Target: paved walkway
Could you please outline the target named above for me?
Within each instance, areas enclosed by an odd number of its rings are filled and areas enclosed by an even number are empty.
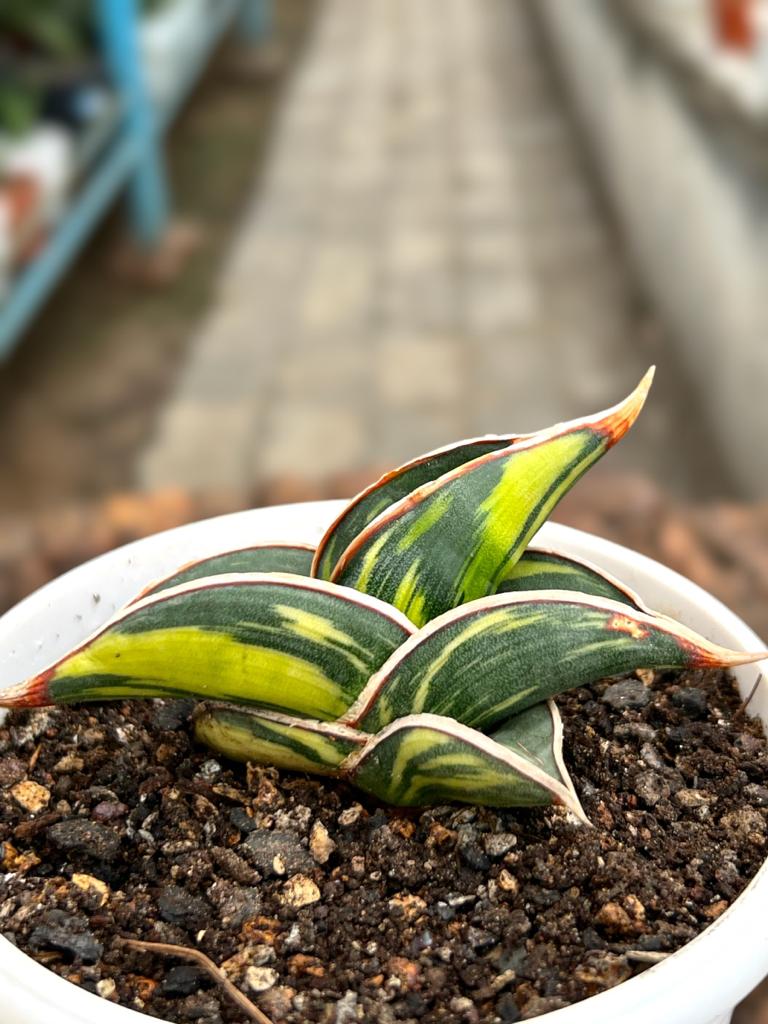
[[[622,468],[647,470],[668,487],[702,493],[713,472],[712,450],[691,432],[688,399],[658,331],[641,320],[623,255],[595,193],[567,113],[521,2],[493,0],[324,0],[313,39],[286,96],[267,173],[242,219],[241,235],[222,274],[218,300],[201,329],[140,471],[142,485],[233,486],[284,475],[313,480],[369,466],[389,465],[452,439],[487,432],[527,431],[610,405],[629,391],[652,360],[661,363],[661,380],[635,433],[612,460]]]

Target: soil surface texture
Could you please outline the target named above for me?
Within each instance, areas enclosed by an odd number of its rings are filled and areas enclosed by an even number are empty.
[[[482,1023],[523,1021],[617,985],[688,941],[726,910],[765,858],[768,827],[767,753],[758,723],[741,714],[735,686],[727,673],[641,673],[574,691],[558,699],[564,720],[566,760],[594,829],[579,826],[558,809],[501,811],[448,805],[410,812],[379,806],[344,785],[266,768],[225,764],[194,743],[187,725],[191,702],[144,702],[14,713],[0,729],[0,853],[4,871],[0,893],[0,930],[9,940],[62,976],[106,998],[174,1022],[243,1022],[245,1013],[191,963],[126,949],[119,936],[174,943],[203,950],[277,1024],[417,1021]]]

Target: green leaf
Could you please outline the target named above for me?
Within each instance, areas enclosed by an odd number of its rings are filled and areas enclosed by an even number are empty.
[[[500,727],[490,734],[491,739],[535,765],[573,792],[573,786],[563,759],[563,730],[561,717],[554,701],[550,699],[536,704],[507,720]]]
[[[524,552],[506,579],[502,580],[497,589],[498,593],[544,590],[565,590],[609,598],[629,605],[637,610],[651,612],[637,594],[610,574],[589,562],[563,553],[536,547],[529,547]]]
[[[354,591],[309,578],[271,573],[217,576],[181,585],[143,599],[123,610],[85,643],[21,686],[0,692],[0,706],[30,706],[98,700],[181,695],[256,704],[276,710],[319,719],[335,719],[347,709],[373,673],[414,630],[411,625],[396,609]]]
[[[254,546],[230,551],[190,562],[146,588],[136,600],[184,583],[217,575],[236,573],[258,573],[277,572],[305,576],[309,576],[315,548],[309,545],[303,544],[275,543]]]
[[[300,719],[277,713],[204,701],[195,712],[195,738],[215,751],[237,761],[269,764],[285,769],[345,778],[382,800],[399,805],[416,805],[453,800],[497,806],[527,806],[562,803],[586,821],[562,758],[562,723],[553,701],[534,706],[506,723],[490,738],[450,720],[430,715],[411,716],[376,737],[335,723]]]
[[[452,801],[498,807],[511,807],[562,804],[586,821],[583,811],[572,787],[563,783],[560,777],[551,775],[536,759],[521,754],[530,740],[532,746],[541,743],[542,717],[539,713],[533,716],[520,716],[516,724],[508,724],[505,745],[444,715],[416,714],[398,720],[375,737],[360,753],[352,755],[342,768],[351,782],[380,799],[396,806],[421,806]],[[531,725],[536,733],[529,737]]]
[[[728,667],[758,660],[766,654],[736,652],[723,649],[664,616],[643,613],[609,599],[556,590],[494,595],[450,611],[415,634],[374,675],[342,722],[374,734],[402,716],[426,712],[446,716],[483,730],[554,694],[607,677],[640,668],[693,668]]]
[[[341,764],[349,755],[371,740],[367,734],[333,723],[305,719],[228,704],[205,702],[196,709],[194,724],[196,738],[212,749],[234,760],[272,765],[277,767],[326,775],[338,775]]]
[[[557,426],[508,447],[477,458],[424,485],[390,507],[362,530],[341,556],[332,574],[331,580],[373,595],[401,609],[418,626],[451,608],[495,592],[509,574],[533,536],[561,498],[584,472],[627,432],[642,407],[653,376],[651,370],[627,400],[601,414]]]
[[[351,500],[327,531],[318,545],[312,568],[312,576],[329,579],[339,558],[360,532],[382,512],[417,488],[468,462],[490,452],[505,449],[522,440],[528,439],[531,435],[511,435],[501,436],[490,435],[456,443],[422,455],[387,473]]]

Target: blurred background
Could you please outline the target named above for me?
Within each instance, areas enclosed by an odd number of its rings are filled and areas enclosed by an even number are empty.
[[[768,358],[768,4],[762,0],[121,0],[0,0],[0,610],[73,564],[127,540],[193,519],[259,504],[350,495],[388,467],[450,440],[490,432],[526,432],[609,406],[627,394],[652,362],[659,370],[647,407],[631,435],[562,503],[555,517],[639,548],[697,579],[768,636],[768,451],[765,410]],[[741,1011],[740,1024],[768,1021],[757,1002]]]

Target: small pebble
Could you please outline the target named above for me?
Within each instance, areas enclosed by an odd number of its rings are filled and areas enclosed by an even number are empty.
[[[25,778],[27,771],[27,762],[18,757],[10,756],[4,756],[0,761],[0,789],[4,789]]]
[[[632,930],[632,923],[629,916],[622,906],[614,902],[608,902],[603,905],[595,916],[595,922],[603,927],[608,931],[620,934],[623,934]]]
[[[473,827],[460,827],[457,848],[461,859],[472,869],[485,872],[490,869],[491,861],[480,846],[477,840],[477,833]]]
[[[114,980],[110,978],[104,978],[97,982],[96,987],[97,994],[104,999],[110,999],[116,994],[116,984]]]
[[[118,801],[102,801],[95,805],[91,812],[91,818],[96,821],[103,822],[108,822],[120,819],[128,814],[129,810],[127,805]]]
[[[642,742],[652,741],[656,735],[656,731],[650,724],[640,721],[633,721],[631,722],[619,722],[614,729],[614,737],[619,740],[634,739]]]
[[[426,908],[426,903],[422,898],[414,894],[408,893],[401,893],[391,898],[388,902],[388,909],[391,917],[407,920],[410,921],[422,914]]]
[[[486,952],[494,946],[497,940],[493,934],[481,928],[470,926],[467,931],[467,944],[477,953],[481,953]]]
[[[745,807],[725,814],[720,821],[721,826],[735,835],[740,835],[744,838],[751,839],[756,838],[761,840],[765,834],[767,826],[764,816],[756,809],[749,807]]]
[[[80,915],[68,914],[61,910],[55,909],[46,913],[30,934],[29,942],[33,949],[55,949],[74,959],[79,959],[86,963],[94,963],[101,957],[103,950],[102,944],[96,940],[89,928],[87,919]]]
[[[500,871],[497,881],[498,885],[503,891],[514,895],[519,889],[518,879],[505,868]]]
[[[297,874],[284,883],[283,890],[283,902],[292,907],[298,908],[315,903],[321,899],[321,893],[315,882],[305,875]]]
[[[222,768],[218,761],[212,759],[208,759],[200,766],[197,775],[206,781],[212,781],[221,774]]]
[[[488,833],[483,836],[482,845],[486,854],[493,859],[499,859],[505,856],[517,843],[517,837],[512,833]]]
[[[309,840],[309,850],[314,860],[319,864],[325,864],[329,859],[336,848],[336,844],[330,836],[326,827],[321,821],[317,820],[313,824]]]
[[[768,807],[768,788],[755,783],[745,785],[743,792],[746,798],[757,807]]]
[[[337,820],[340,826],[344,828],[348,828],[354,826],[360,819],[362,812],[362,807],[359,803],[355,803],[340,813]]]
[[[688,717],[694,719],[700,719],[705,717],[708,713],[708,707],[706,694],[700,688],[690,687],[684,687],[675,692],[671,698],[672,703],[684,713]]]
[[[696,789],[682,789],[674,794],[674,801],[681,807],[687,810],[697,810],[703,808],[707,808],[716,798],[713,794],[709,794]]]
[[[285,936],[282,941],[282,950],[285,952],[293,952],[301,949],[303,941],[302,937],[301,930],[298,924],[294,922]]]
[[[334,1018],[334,1024],[356,1024],[358,1017],[357,1009],[358,1005],[358,997],[356,993],[352,991],[347,991],[343,997],[336,1002]]]
[[[48,837],[53,844],[69,853],[86,856],[98,860],[109,862],[117,857],[120,847],[120,839],[116,832],[106,826],[80,818],[74,818],[52,824],[47,830]]]
[[[81,772],[85,764],[83,758],[73,753],[69,753],[57,761],[52,770],[59,773]]]
[[[276,1024],[287,1019],[292,1009],[296,1007],[296,1001],[303,998],[303,994],[297,995],[296,991],[289,986],[275,986],[262,994],[259,1000],[259,1005],[271,1020]]]
[[[316,865],[307,848],[301,845],[301,840],[297,832],[285,830],[269,830],[260,829],[249,834],[239,848],[263,874],[268,875],[291,873],[310,870]],[[276,857],[280,861],[275,864]]]
[[[277,972],[274,968],[259,966],[251,966],[247,968],[245,975],[245,981],[248,988],[255,993],[261,993],[267,991],[275,985],[279,977]]]
[[[211,851],[212,858],[221,871],[235,881],[245,885],[256,885],[261,879],[258,872],[233,850],[223,847],[214,847]]]
[[[30,780],[25,780],[15,784],[11,789],[11,794],[18,805],[31,814],[37,814],[47,806],[51,797],[50,791],[42,785]]]
[[[728,908],[729,904],[727,900],[719,900],[704,909],[704,915],[711,920],[715,920],[725,912]]]
[[[208,979],[207,974],[201,969],[193,965],[182,965],[172,966],[164,975],[160,985],[160,994],[167,998],[174,998],[187,996],[197,991]]]
[[[648,742],[641,745],[640,755],[643,761],[651,768],[657,770],[664,770],[667,766],[662,756],[656,747],[652,743]]]
[[[671,788],[667,780],[656,771],[646,771],[638,774],[635,779],[634,789],[636,793],[648,807],[654,807],[660,800],[668,798],[671,792]]]
[[[158,909],[163,920],[171,924],[179,925],[193,931],[203,927],[211,912],[210,904],[205,900],[178,886],[170,885],[162,887],[157,899]]]
[[[233,826],[243,833],[249,833],[254,831],[259,827],[258,822],[241,807],[236,807],[229,811],[229,819]]]
[[[601,698],[603,702],[608,704],[618,711],[627,710],[639,710],[647,706],[651,699],[651,694],[644,684],[639,680],[631,679],[625,679],[608,686]]]
[[[267,964],[272,963],[276,960],[276,953],[272,946],[265,944],[258,944],[250,949],[250,957],[251,961],[254,966],[263,966]],[[282,946],[285,948],[285,941]]]
[[[460,1020],[466,1022],[466,1024],[475,1024],[479,1019],[479,1015],[475,1006],[472,1000],[464,996],[452,998],[449,1005],[450,1011]],[[501,1018],[504,1019],[515,1020],[520,1018]]]
[[[74,873],[72,876],[72,882],[77,888],[85,892],[93,894],[97,901],[99,907],[103,906],[107,901],[110,892],[109,887],[105,882],[93,876],[82,873]]]
[[[258,888],[250,886],[241,886],[225,879],[217,879],[206,891],[207,897],[216,908],[219,922],[226,928],[239,929],[248,921],[256,917],[261,912],[261,894]]]
[[[590,987],[600,989],[612,988],[627,979],[632,972],[624,956],[619,955],[608,952],[602,952],[593,954],[589,954],[587,960],[575,969],[574,976],[577,980]]]

